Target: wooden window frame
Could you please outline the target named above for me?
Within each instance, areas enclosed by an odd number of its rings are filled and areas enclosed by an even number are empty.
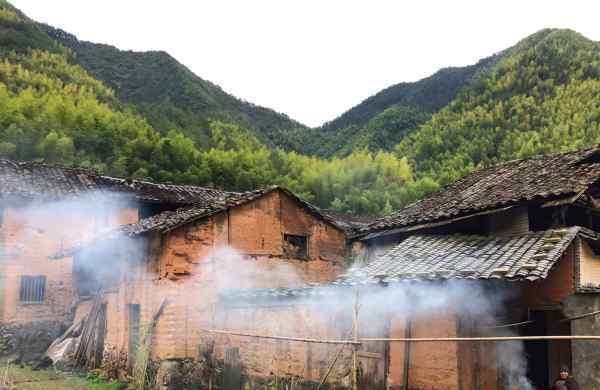
[[[22,275],[20,281],[19,295],[19,299],[20,303],[25,304],[44,304],[46,297],[46,275]]]

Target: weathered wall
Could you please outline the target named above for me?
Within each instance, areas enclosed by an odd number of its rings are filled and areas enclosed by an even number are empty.
[[[585,390],[591,390],[600,388],[600,352],[597,341],[589,341],[577,340],[571,342],[571,352],[572,370],[580,385],[580,389]],[[575,294],[566,299],[563,304],[563,310],[566,316],[575,316],[600,310],[600,294],[594,293],[586,294]],[[576,335],[595,335],[600,336],[600,316],[591,316],[571,321],[571,334]]]
[[[582,389],[591,389],[600,386],[600,379],[597,375],[600,370],[600,351],[596,343],[592,341],[573,341],[571,346],[572,350],[572,356],[573,372],[576,373]],[[600,310],[600,298],[595,294],[577,294],[568,298],[564,303],[564,311],[566,315],[573,316]],[[597,315],[572,321],[571,324],[572,334],[591,335],[600,335],[600,319]]]
[[[89,215],[90,209],[82,206],[57,209],[52,204],[48,205],[43,204],[34,206],[24,204],[20,205],[10,205],[0,208],[3,213],[2,224],[0,228],[0,238],[1,256],[0,273],[2,277],[2,322],[20,322],[64,319],[73,304],[73,289],[72,258],[67,258],[50,261],[49,256],[89,237],[98,229],[99,221]],[[21,303],[19,297],[21,276],[42,276],[46,276],[45,298],[43,303]],[[101,223],[120,223],[131,222],[137,218],[137,210],[133,208],[120,208]]]
[[[576,281],[575,270],[575,260],[577,256],[578,248],[578,240],[575,240],[565,252],[561,258],[551,271],[549,277],[545,279],[526,284],[522,290],[522,301],[523,305],[531,307],[553,305],[558,305],[569,296],[575,292]]]
[[[225,313],[217,311],[219,291],[230,288],[292,287],[311,282],[324,282],[334,280],[344,269],[345,237],[342,232],[307,212],[282,192],[276,191],[252,202],[177,229],[161,237],[150,238],[145,256],[134,268],[122,269],[119,288],[106,294],[108,330],[106,341],[107,349],[114,352],[127,351],[129,340],[129,304],[140,304],[141,324],[147,323],[165,296],[169,302],[153,333],[153,350],[155,357],[164,358],[197,357],[199,344],[208,337],[202,330],[215,328],[242,329],[248,325],[257,324],[259,332],[267,324],[285,325],[277,319],[283,308],[246,309]],[[276,344],[268,342],[252,343],[247,340],[217,337],[216,353],[222,358],[225,346],[239,343],[243,364],[256,374],[270,375],[269,362],[276,362],[279,372],[318,378],[331,351],[325,352],[318,347],[285,343]],[[285,333],[289,330],[305,335],[311,332],[332,332],[329,326],[308,327],[324,320],[305,308],[291,310],[294,326],[301,328],[275,330]],[[285,233],[308,236],[308,258],[293,258],[283,252]]]
[[[528,206],[521,206],[519,207],[514,207],[502,212],[493,213],[485,216],[484,219],[484,227],[487,235],[494,235],[505,236],[529,233],[529,221]]]
[[[586,240],[580,240],[581,244],[580,257],[580,272],[579,276],[580,278],[579,282],[581,287],[590,288],[596,288],[600,287],[600,256],[596,255]]]
[[[298,376],[317,382],[323,377],[329,363],[341,346],[336,345],[257,339],[253,338],[221,335],[216,337],[217,355],[222,357],[226,348],[237,347],[244,367],[250,375],[257,376],[275,375],[280,376]],[[220,312],[217,321],[217,326],[226,329],[237,329],[254,333],[292,336],[322,339],[337,339],[348,338],[348,330],[345,326],[348,322],[348,318],[341,319],[330,313],[326,313],[320,308],[314,305],[300,305],[286,304],[282,305],[246,307],[230,307]],[[330,380],[340,382],[349,382],[350,354],[351,348],[346,347],[345,351],[332,371]],[[340,308],[332,308],[332,313]],[[351,313],[349,307],[347,313]]]
[[[459,378],[458,365],[458,348],[457,344],[453,342],[428,343],[419,342],[410,344],[408,374],[408,389],[428,389],[443,390],[458,389]],[[410,334],[411,338],[430,337],[457,337],[458,324],[456,315],[449,310],[447,312],[431,313],[424,315],[413,316],[410,321],[411,325]],[[393,388],[401,388],[403,384],[405,358],[405,342],[393,342],[390,347],[389,385]],[[390,334],[391,338],[403,338],[406,334],[406,323],[404,318],[399,316],[393,319]]]

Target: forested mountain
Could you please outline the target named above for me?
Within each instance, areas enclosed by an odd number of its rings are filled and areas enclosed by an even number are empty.
[[[443,69],[427,79],[412,83],[403,83],[387,88],[321,128],[309,129],[271,110],[243,102],[197,76],[164,52],[133,53],[120,51],[111,46],[82,42],[62,31],[32,21],[4,0],[0,0],[0,156],[22,160],[41,159],[56,163],[87,166],[112,175],[148,178],[153,180],[195,184],[235,190],[247,190],[271,184],[282,184],[323,208],[374,215],[389,212],[477,168],[533,154],[563,151],[597,145],[600,141],[600,45],[570,30],[542,30],[504,51],[468,67]]]
[[[496,55],[484,59],[471,66],[441,69],[430,77],[411,83],[400,83],[389,87],[368,98],[330,122],[324,124],[317,135],[321,139],[314,146],[317,150],[304,150],[307,152],[325,156],[336,154],[346,155],[356,148],[367,147],[373,150],[384,149],[389,150],[404,137],[418,128],[418,126],[430,119],[433,113],[445,106],[470,82],[474,75],[485,71],[501,57]]]
[[[306,127],[284,115],[267,108],[243,101],[225,92],[218,86],[197,76],[167,53],[163,51],[133,52],[120,50],[113,46],[81,41],[71,34],[51,26],[40,24],[39,26],[52,38],[73,51],[73,60],[95,77],[108,85],[122,102],[132,104],[149,122],[156,129],[163,132],[174,129],[179,130],[194,140],[201,147],[208,137],[210,120],[221,120],[235,123],[252,131],[257,138],[269,146],[281,146],[273,143],[280,138],[278,133],[290,129],[302,130]]]
[[[547,29],[539,32],[522,41],[511,53],[499,62],[488,72],[479,76],[450,103],[397,145],[396,152],[399,156],[408,156],[419,177],[429,177],[443,185],[474,169],[507,160],[539,154],[564,151],[593,146],[600,144],[600,43],[592,41],[573,31]]]
[[[126,177],[130,176],[162,181],[210,186],[235,190],[246,190],[273,184],[280,184],[293,190],[305,199],[325,208],[369,214],[387,212],[421,196],[435,185],[428,179],[414,181],[406,159],[396,157],[393,153],[356,151],[344,158],[324,160],[266,146],[254,134],[255,130],[222,120],[215,120],[212,115],[197,114],[206,125],[202,137],[189,138],[184,132],[187,128],[166,122],[158,129],[139,103],[131,105],[132,100],[124,101],[107,83],[93,77],[80,63],[78,53],[52,39],[41,26],[32,21],[5,1],[0,1],[0,157],[23,160],[44,160],[54,163],[91,167],[108,174]],[[149,89],[168,100],[170,85],[165,83],[161,88],[153,87]],[[212,96],[216,98],[230,99],[216,92]],[[155,118],[162,121],[162,114]]]

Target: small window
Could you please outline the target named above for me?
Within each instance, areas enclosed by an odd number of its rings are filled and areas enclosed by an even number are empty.
[[[288,234],[284,234],[284,254],[288,256],[303,259],[308,259],[308,237],[304,236]]]
[[[26,303],[40,303],[44,301],[45,297],[45,290],[46,276],[21,276],[20,297],[20,301]]]

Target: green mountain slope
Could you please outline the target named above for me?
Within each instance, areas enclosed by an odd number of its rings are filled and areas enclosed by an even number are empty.
[[[596,145],[600,142],[600,43],[591,41],[572,30],[541,30],[519,43],[511,53],[495,65],[490,71],[478,77],[447,106],[438,112],[415,132],[400,142],[396,149],[398,154],[409,158],[420,177],[431,177],[443,185],[474,169],[507,160],[543,153],[564,151]]]
[[[323,156],[346,155],[358,148],[392,150],[394,145],[431,118],[432,114],[444,107],[479,73],[484,72],[502,56],[494,55],[469,66],[442,69],[431,76],[416,82],[395,84],[368,98],[330,122],[326,123],[320,128],[307,131],[305,135],[310,135],[310,139],[297,142],[297,146],[304,152]]]
[[[209,134],[209,121],[214,120],[222,120],[236,123],[251,130],[265,145],[280,146],[274,142],[281,138],[280,132],[290,129],[306,129],[303,125],[275,111],[243,101],[225,92],[218,86],[197,76],[167,53],[162,51],[136,52],[119,50],[113,46],[82,41],[78,40],[75,36],[57,28],[40,24],[41,28],[52,38],[73,51],[75,61],[85,69],[94,77],[104,82],[114,90],[121,101],[133,105],[157,129],[164,132],[174,129],[179,130],[196,141],[201,148]]]
[[[110,175],[141,177],[153,180],[209,186],[234,190],[247,190],[274,184],[286,186],[304,198],[324,208],[374,215],[389,211],[419,197],[436,185],[428,180],[414,181],[406,159],[397,158],[393,153],[370,153],[358,151],[340,159],[321,159],[266,146],[250,130],[235,124],[203,117],[207,127],[203,132],[201,143],[176,130],[158,131],[148,118],[140,114],[139,106],[123,102],[110,86],[93,76],[76,61],[78,54],[50,38],[43,29],[5,1],[0,0],[0,144],[0,158],[27,160],[41,160],[68,165],[88,166]],[[229,99],[228,95],[211,94],[214,90],[207,90],[205,97]],[[171,99],[186,99],[193,95],[189,94],[182,97],[175,96]],[[177,77],[169,82],[179,86]]]

